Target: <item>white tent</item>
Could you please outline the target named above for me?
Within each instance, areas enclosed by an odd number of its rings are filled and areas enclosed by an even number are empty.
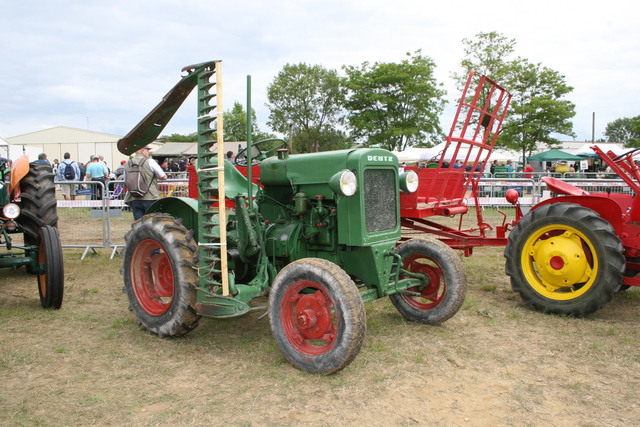
[[[596,146],[605,153],[612,151],[616,156],[622,154],[627,150],[621,147],[621,144],[609,143],[586,143],[581,146],[578,149],[574,154],[579,156],[586,157],[597,157],[594,151],[590,147],[595,145]]]
[[[439,160],[446,146],[445,142],[430,148],[419,148],[413,147],[401,152],[394,153],[398,156],[399,161],[407,163],[421,161]],[[498,160],[503,161],[510,160],[517,161],[519,158],[519,153],[514,151],[499,149],[494,149],[488,161]],[[467,156],[469,148],[462,146],[456,155],[457,159],[464,160]],[[456,147],[452,144],[444,155],[444,161],[451,161]],[[474,148],[469,157],[470,161],[475,160],[479,149]]]

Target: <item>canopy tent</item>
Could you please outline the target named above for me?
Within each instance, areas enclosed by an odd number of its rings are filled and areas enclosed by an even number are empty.
[[[412,147],[402,152],[394,152],[398,157],[399,162],[406,162],[406,163],[422,161],[438,161],[442,155],[446,145],[446,141],[433,147],[425,148]],[[502,161],[510,160],[517,161],[519,158],[519,153],[514,151],[499,149],[494,149],[489,157],[489,161],[497,160]],[[444,161],[451,161],[453,157],[455,147],[452,145],[444,155]],[[460,160],[464,160],[470,148],[462,147],[459,151],[456,157]],[[474,160],[479,149],[473,148],[469,160]]]
[[[151,152],[151,155],[155,157],[178,157],[192,155],[197,155],[197,143],[165,143],[164,145],[155,150]]]
[[[583,160],[583,158],[557,149],[553,149],[543,152],[527,157],[527,161],[539,161],[544,162],[546,161],[551,162],[563,160],[574,161],[578,161]]]
[[[617,156],[623,154],[626,150],[618,145],[610,143],[584,143],[575,153],[576,155],[582,157],[589,157],[594,158],[598,156],[595,153],[591,148],[592,146],[596,146],[605,153],[611,151]]]

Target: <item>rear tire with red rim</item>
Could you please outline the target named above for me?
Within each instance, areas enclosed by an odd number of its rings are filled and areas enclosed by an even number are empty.
[[[423,274],[425,278],[424,284],[407,289],[407,291],[419,293],[420,295],[411,295],[400,293],[390,295],[391,302],[402,315],[408,320],[433,325],[439,324],[447,320],[456,314],[462,305],[465,299],[467,284],[465,271],[462,262],[453,249],[437,239],[412,239],[397,247],[396,252],[401,256],[403,263],[402,269],[409,272]],[[403,278],[402,270],[399,277]]]
[[[297,368],[312,373],[330,374],[342,369],[352,362],[360,350],[366,331],[366,321],[364,305],[356,286],[349,276],[340,267],[326,260],[314,258],[306,258],[293,262],[282,269],[275,279],[270,292],[269,305],[270,324],[276,341],[287,360]]]
[[[182,219],[177,220],[169,214],[156,213],[143,216],[132,224],[132,228],[125,238],[126,244],[123,256],[124,260],[123,271],[126,292],[132,309],[136,314],[139,323],[149,331],[162,337],[184,335],[196,327],[200,317],[195,310],[197,280],[197,244],[193,238],[193,232],[182,226]]]

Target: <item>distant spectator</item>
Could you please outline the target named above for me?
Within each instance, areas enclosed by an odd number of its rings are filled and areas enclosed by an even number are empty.
[[[495,169],[498,165],[498,160],[494,160],[491,164],[490,168],[490,172],[492,175],[495,174]]]
[[[229,160],[233,159],[235,156],[234,152],[232,151],[228,151],[226,154],[226,158]]]
[[[513,172],[514,170],[511,160],[507,160],[506,165],[506,171],[509,172]]]
[[[124,166],[126,163],[125,159],[120,162],[120,166],[114,171],[115,179],[120,179],[120,178],[124,173]]]
[[[523,172],[524,172],[524,178],[529,179],[531,179],[533,175],[532,176],[532,172],[534,172],[534,168],[529,164],[527,164],[527,165]]]
[[[133,158],[128,161],[125,165],[125,181],[126,179],[126,174],[133,164],[138,165],[142,163],[141,170],[149,187],[147,193],[141,197],[132,196],[131,192],[127,192],[125,199],[125,203],[130,206],[135,220],[139,219],[145,214],[147,209],[159,198],[159,192],[157,184],[157,180],[166,180],[167,176],[154,159],[150,158],[149,154],[151,147],[147,146],[138,150]],[[143,162],[146,157],[147,160]]]
[[[38,155],[38,159],[33,162],[37,163],[41,163],[49,165],[51,165],[49,161],[48,162],[46,153],[41,153]]]
[[[56,174],[56,180],[59,181],[69,181],[67,182],[79,181],[82,177],[80,169],[77,163],[70,159],[70,153],[66,152],[64,155],[64,161],[58,166]],[[75,200],[76,192],[78,185],[76,184],[61,184],[61,189],[63,197],[67,200]],[[67,165],[69,165],[71,170],[73,170],[73,176],[67,173]]]
[[[96,182],[101,182],[106,186],[106,180],[108,177],[109,172],[107,167],[100,161],[98,156],[94,156],[90,164],[87,166],[86,171],[85,180],[90,180]],[[97,186],[93,186],[93,193],[92,200],[102,200],[102,195],[103,187],[95,185]]]

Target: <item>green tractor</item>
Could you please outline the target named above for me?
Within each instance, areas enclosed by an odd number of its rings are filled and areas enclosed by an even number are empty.
[[[22,156],[15,161],[10,169],[8,159],[0,158],[0,195],[2,214],[0,218],[0,243],[5,244],[6,250],[0,252],[0,267],[10,267],[16,269],[24,265],[28,272],[36,275],[42,308],[60,309],[62,303],[64,286],[64,274],[62,250],[57,227],[58,220],[57,203],[55,196],[54,175],[51,165],[35,162],[29,163],[28,156]],[[11,234],[23,233],[23,245],[13,245]]]
[[[229,318],[243,315],[255,310],[268,310],[272,332],[282,353],[296,368],[310,372],[328,374],[344,368],[358,355],[366,330],[364,303],[388,296],[395,307],[408,320],[434,325],[450,319],[461,308],[466,292],[466,278],[461,261],[453,249],[434,239],[413,239],[399,245],[401,235],[399,193],[417,190],[416,172],[399,173],[397,156],[380,148],[360,148],[308,154],[290,155],[283,140],[278,149],[272,140],[253,144],[248,140],[247,164],[260,161],[260,187],[247,178],[217,151],[211,137],[216,131],[220,148],[222,132],[221,61],[213,61],[183,68],[186,74],[151,113],[117,144],[121,153],[130,154],[156,138],[194,86],[198,86],[198,199],[169,197],[157,200],[127,233],[123,259],[124,290],[141,326],[162,337],[183,335],[197,327],[200,317]],[[268,304],[259,305],[257,297],[268,296]]]

